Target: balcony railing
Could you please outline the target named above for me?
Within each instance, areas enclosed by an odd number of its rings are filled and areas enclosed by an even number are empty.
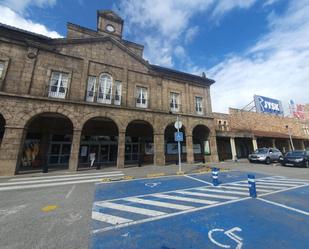
[[[141,108],[147,108],[148,106],[148,99],[144,98],[143,99],[139,98],[137,98],[135,99],[136,107]]]
[[[86,101],[88,102],[97,103],[108,104],[121,105],[122,101],[121,95],[115,95],[107,94],[105,95],[101,93],[98,94],[98,93],[91,91],[86,91]]]
[[[53,98],[65,99],[68,91],[68,88],[66,87],[61,87],[63,86],[57,87],[59,86],[48,85],[47,87],[46,85],[45,94],[47,96]]]

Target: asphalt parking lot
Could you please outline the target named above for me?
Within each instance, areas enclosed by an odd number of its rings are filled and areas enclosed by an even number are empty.
[[[112,168],[74,173],[70,172],[60,172],[47,174],[20,175],[10,178],[0,178],[0,249],[42,248],[47,249],[112,248],[189,248],[193,240],[192,248],[203,248],[197,246],[207,246],[207,248],[221,248],[209,239],[209,236],[219,244],[235,248],[241,241],[241,248],[263,248],[297,248],[302,248],[308,236],[303,233],[304,227],[308,225],[308,186],[295,184],[309,181],[309,169],[301,168],[284,167],[277,165],[249,164],[245,162],[227,163],[207,165],[232,170],[227,172],[221,172],[219,176],[223,190],[242,193],[224,193],[198,189],[207,187],[211,181],[210,172],[198,174],[194,172],[202,172],[206,169],[203,165],[183,166],[189,176],[174,176],[178,169],[176,165],[164,167],[146,166],[120,170]],[[271,179],[277,181],[293,181],[283,186],[278,185],[266,188],[258,188],[258,197],[265,199],[250,199],[246,187],[246,178],[249,171],[258,178],[283,176],[297,180]],[[117,199],[116,204],[126,205],[128,196],[135,201],[134,206],[155,211],[148,222],[142,222],[149,216],[133,213],[122,217],[121,209],[114,213],[115,206],[96,207],[96,203]],[[137,224],[114,228],[110,224],[92,219],[94,210],[100,212],[113,211],[107,214],[121,217]],[[132,176],[139,179],[106,183],[101,180],[107,177],[118,178],[124,176]],[[151,196],[155,193],[195,199],[193,203],[182,200],[170,200],[161,196]],[[137,195],[148,200],[147,208],[136,202]],[[182,191],[196,192],[194,196],[187,196],[188,193],[173,192]],[[272,244],[264,244],[267,238],[272,238]],[[209,196],[197,196],[196,191],[201,193]],[[166,177],[146,178],[162,175]],[[210,195],[222,196],[217,199]],[[153,245],[153,247],[142,247],[146,245]],[[196,199],[204,200],[201,204]],[[152,204],[160,204],[159,208]],[[190,179],[191,176],[200,180]],[[175,209],[169,207],[172,203]]]

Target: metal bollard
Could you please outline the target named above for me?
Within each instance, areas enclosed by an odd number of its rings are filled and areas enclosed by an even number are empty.
[[[218,186],[219,184],[218,177],[218,173],[219,169],[217,168],[212,168],[212,174],[213,184],[214,186]]]
[[[255,198],[257,197],[256,189],[255,176],[253,175],[248,175],[248,184],[250,197]]]

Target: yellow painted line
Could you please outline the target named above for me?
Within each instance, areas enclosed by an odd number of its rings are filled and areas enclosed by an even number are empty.
[[[125,176],[124,175],[123,180],[131,180],[135,178],[132,176]]]
[[[110,178],[103,178],[102,177],[101,182],[110,182],[111,181]]]
[[[151,174],[147,174],[147,178],[151,178],[165,176],[165,173],[155,173]]]
[[[43,212],[48,212],[53,211],[59,207],[56,205],[49,205],[44,207],[41,209]]]
[[[175,174],[180,175],[184,175],[186,173],[182,171],[179,171]]]

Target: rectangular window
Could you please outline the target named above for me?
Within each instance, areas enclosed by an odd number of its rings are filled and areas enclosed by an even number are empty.
[[[112,98],[112,80],[111,76],[105,74],[100,76],[98,91],[98,93],[97,102],[100,103],[111,104]]]
[[[4,68],[4,64],[1,60],[0,63],[0,79],[4,78],[3,77]]]
[[[180,108],[180,103],[179,98],[180,100],[180,94],[178,93],[171,92],[170,95],[170,107],[171,111],[176,112],[178,112]]]
[[[68,79],[69,75],[66,73],[56,72],[52,72],[51,81],[50,83],[48,97],[65,99],[68,87]]]
[[[195,109],[197,114],[203,114],[203,98],[201,97],[195,97]]]
[[[119,81],[115,81],[115,93],[114,104],[117,105],[121,105],[121,101],[122,87],[122,83]]]
[[[141,87],[137,87],[136,90],[136,107],[145,108],[147,108],[148,104],[148,95],[147,88]]]
[[[87,92],[86,97],[86,101],[89,102],[94,102],[95,97],[96,93],[97,86],[96,85],[96,77],[90,76],[88,78]]]

